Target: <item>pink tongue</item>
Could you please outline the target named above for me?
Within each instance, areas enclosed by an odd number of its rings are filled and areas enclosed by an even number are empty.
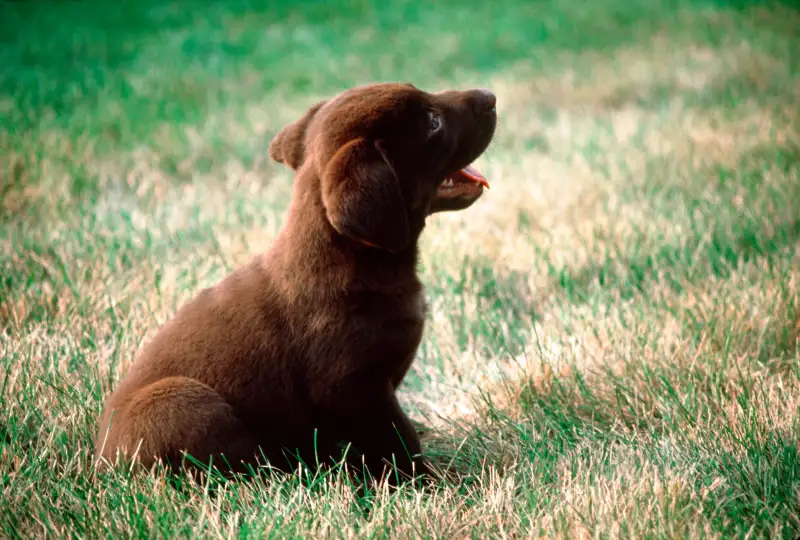
[[[489,184],[487,180],[478,170],[471,166],[468,166],[458,172],[455,174],[461,176],[463,180],[474,182],[482,185],[487,188],[490,188]]]

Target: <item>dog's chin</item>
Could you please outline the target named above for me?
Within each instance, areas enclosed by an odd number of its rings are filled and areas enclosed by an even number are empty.
[[[469,166],[447,176],[439,185],[430,210],[431,214],[438,212],[461,210],[471,206],[483,193],[484,187],[489,188],[489,184],[485,177],[474,167]]]

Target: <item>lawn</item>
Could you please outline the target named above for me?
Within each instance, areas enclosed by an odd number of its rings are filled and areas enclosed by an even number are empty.
[[[0,3],[0,537],[18,538],[63,537],[660,537],[798,537],[800,530],[800,13],[791,3],[642,0],[609,3],[598,0],[394,1],[31,1]],[[498,96],[498,133],[489,151],[477,163],[493,187],[468,211],[432,217],[423,235],[420,271],[431,307],[424,342],[400,394],[403,405],[423,425],[425,453],[451,476],[435,489],[360,493],[336,474],[228,483],[169,482],[162,473],[95,472],[91,458],[97,417],[105,397],[131,363],[138,349],[182,303],[269,245],[282,223],[292,187],[290,171],[266,157],[269,139],[316,101],[356,84],[382,80],[409,81],[424,89],[490,87]]]

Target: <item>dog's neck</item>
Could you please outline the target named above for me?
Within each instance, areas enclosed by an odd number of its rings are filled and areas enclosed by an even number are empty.
[[[285,224],[277,237],[271,253],[272,263],[281,265],[284,271],[294,274],[301,273],[313,281],[315,276],[322,278],[326,286],[333,286],[343,292],[395,290],[399,294],[417,291],[422,287],[416,275],[418,259],[417,234],[412,240],[409,247],[399,252],[390,252],[379,248],[366,246],[337,232],[328,220],[318,187],[313,185],[319,179],[306,177],[301,183],[297,177],[293,197],[287,213]]]

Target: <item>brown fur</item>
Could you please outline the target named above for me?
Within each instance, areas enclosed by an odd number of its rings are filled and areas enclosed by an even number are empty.
[[[478,157],[490,143],[495,127],[494,96],[486,91],[427,93],[407,84],[378,84],[358,87],[316,105],[276,136],[269,148],[270,157],[296,170],[294,193],[285,224],[271,248],[182,307],[145,348],[105,405],[96,442],[96,454],[111,461],[117,456],[134,456],[146,467],[161,459],[177,467],[185,451],[202,461],[220,465],[221,454],[234,472],[262,456],[279,469],[291,468],[299,457],[308,465],[340,458],[342,444],[351,443],[363,455],[370,472],[381,472],[386,461],[395,462],[401,473],[426,472],[418,435],[394,395],[411,363],[422,335],[425,309],[421,284],[416,275],[417,241],[429,213],[467,208],[481,195],[481,188],[473,186],[456,197],[442,197],[440,182]],[[432,133],[431,109],[441,116],[442,128]]]

